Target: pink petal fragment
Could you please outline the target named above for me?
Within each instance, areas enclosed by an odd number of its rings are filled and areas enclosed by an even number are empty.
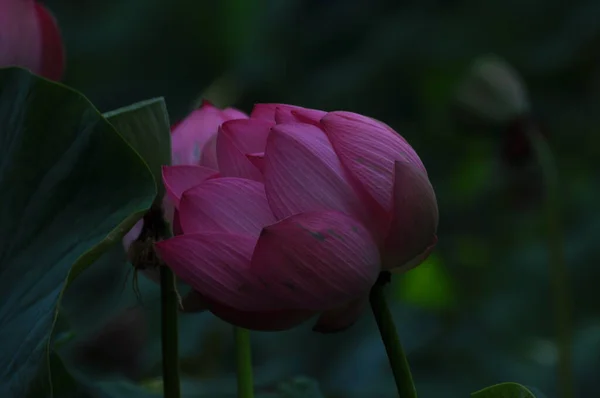
[[[302,109],[296,109],[291,111],[291,113],[294,117],[297,122],[311,124],[319,126],[320,120],[328,113],[324,111],[304,108]]]
[[[218,163],[216,147],[217,143],[217,134],[214,134],[208,141],[204,146],[200,156],[200,160],[199,165],[216,170],[218,170]]]
[[[204,234],[186,234],[155,243],[158,254],[179,278],[206,297],[215,301],[225,303],[234,308],[246,311],[256,311],[277,309],[277,303],[265,288],[261,281],[250,269],[250,260],[255,243],[255,239],[247,236],[219,233],[208,233]]]
[[[339,332],[345,330],[350,327],[356,322],[368,303],[368,295],[364,295],[366,296],[355,300],[341,307],[326,311],[321,314],[313,328],[313,331],[326,334]]]
[[[329,211],[305,213],[290,217],[276,224],[266,227],[261,233],[252,258],[252,267],[265,278],[266,289],[278,297],[280,302],[286,304],[286,308],[293,308],[322,311],[337,308],[367,294],[377,278],[380,268],[379,251],[368,230],[356,220],[342,213]]]
[[[181,226],[185,234],[198,232],[215,231],[235,233],[243,233],[257,238],[262,228],[277,221],[270,209],[264,191],[264,184],[246,179],[225,177],[209,180],[185,192],[182,197],[179,208]]]
[[[205,147],[217,133],[219,126],[224,122],[233,118],[248,118],[245,114],[230,108],[226,110],[221,110],[217,108],[209,102],[205,100],[200,107],[192,112],[182,121],[173,126],[172,131],[172,151],[173,165],[184,164],[196,165],[201,161],[201,157],[205,152]],[[210,159],[200,164],[207,166],[213,166]]]
[[[343,165],[350,173],[365,189],[385,212],[390,213],[392,205],[394,162],[399,160],[411,163],[426,173],[425,169],[418,156],[406,141],[388,126],[380,122],[370,118],[349,112],[330,112],[321,120],[321,124],[331,142]]]
[[[225,120],[246,119],[248,119],[249,116],[245,113],[235,108],[234,108],[228,107],[230,108],[224,108],[222,112]]]
[[[259,152],[257,153],[251,153],[246,155],[247,157],[254,166],[262,173],[264,173],[264,164],[265,166],[264,157],[264,152]]]
[[[263,180],[262,174],[252,163],[243,152],[241,152],[227,133],[221,129],[217,137],[217,143],[216,150],[220,173],[225,177],[238,177],[262,182]]]
[[[276,124],[269,121],[257,119],[243,119],[241,120],[232,120],[227,122],[222,125],[222,132],[229,137],[235,146],[244,154],[259,152],[264,152],[266,146],[267,138],[271,129]]]
[[[251,118],[272,121],[277,121],[278,125],[280,123],[294,122],[298,121],[293,113],[297,111],[301,115],[310,119],[318,118],[317,120],[324,116],[326,112],[293,105],[272,103],[266,103],[262,104],[255,104],[250,116]]]
[[[177,209],[183,192],[203,182],[208,179],[217,177],[219,173],[215,170],[200,166],[186,165],[180,165],[176,166],[162,166],[162,178],[169,198]]]
[[[42,45],[41,51],[40,74],[50,79],[58,81],[62,79],[65,67],[65,60],[64,49],[60,32],[56,21],[52,14],[42,5],[36,2],[35,7],[38,23],[40,28],[40,32]]]
[[[275,121],[275,114],[276,108],[281,104],[269,103],[258,103],[260,104],[255,104],[251,112],[250,117],[252,119],[258,119],[273,122]]]
[[[276,124],[291,123],[297,123],[297,121],[293,115],[292,114],[292,110],[288,108],[277,107],[275,111],[274,117]]]
[[[406,268],[415,266],[425,259],[437,240],[436,235],[439,213],[435,193],[426,174],[411,163],[396,161],[395,165],[394,188],[394,206],[392,222],[385,246],[386,258],[384,268],[389,269],[399,267]],[[415,259],[420,260],[415,263]]]
[[[273,128],[268,140],[264,160],[264,174],[266,194],[274,214],[280,219],[306,211],[337,210],[356,216],[362,220],[365,211],[359,198],[350,185],[340,162],[325,134],[316,126],[305,124],[282,124]]]

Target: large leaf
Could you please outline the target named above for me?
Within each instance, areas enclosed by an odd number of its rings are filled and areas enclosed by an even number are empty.
[[[141,156],[148,165],[158,183],[159,198],[162,198],[163,188],[161,182],[161,165],[170,165],[171,159],[170,136],[170,128],[168,114],[163,97],[139,102],[132,105],[114,110],[103,115]]]
[[[472,393],[471,396],[473,398],[536,398],[534,394],[526,387],[517,383],[510,382],[506,382],[488,387],[476,392]]]
[[[58,305],[68,277],[78,274],[123,236],[150,206],[156,194],[156,187],[150,171],[138,155],[83,95],[69,88],[38,77],[23,69],[10,68],[0,70],[0,357],[0,397],[24,397],[31,380],[48,360],[48,344]]]

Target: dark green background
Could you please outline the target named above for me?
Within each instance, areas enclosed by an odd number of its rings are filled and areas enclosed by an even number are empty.
[[[378,118],[393,126],[415,147],[427,167],[438,196],[440,210],[439,245],[432,260],[393,285],[394,311],[421,396],[462,397],[487,385],[509,380],[536,386],[550,397],[556,396],[554,326],[540,202],[522,188],[536,185],[535,181],[515,182],[515,175],[500,158],[504,128],[463,122],[455,115],[452,104],[458,84],[476,57],[494,52],[516,67],[528,86],[533,110],[547,133],[559,164],[565,243],[573,297],[574,355],[578,397],[597,396],[600,390],[596,377],[600,361],[600,303],[598,299],[600,216],[597,207],[599,193],[600,117],[600,3],[596,0],[415,1],[369,0],[230,0],[213,1],[149,0],[46,0],[62,27],[67,50],[66,83],[83,92],[103,112],[151,97],[164,96],[173,122],[183,117],[203,94],[219,106],[234,105],[248,112],[254,102],[284,102],[329,110],[346,109]],[[306,328],[278,334],[254,333],[257,382],[268,385],[301,373],[318,379],[324,391],[338,397],[393,397],[393,380],[370,313],[366,313],[359,323],[346,333],[328,336],[313,334]],[[102,364],[102,378],[116,372],[149,386],[159,376],[156,287],[141,279],[143,294],[140,316],[125,315],[111,333],[71,355],[78,366]],[[104,322],[135,302],[118,247],[113,262],[92,267],[64,297],[77,342],[100,331]],[[229,328],[208,314],[181,317],[183,372],[206,391],[234,391],[232,337]]]

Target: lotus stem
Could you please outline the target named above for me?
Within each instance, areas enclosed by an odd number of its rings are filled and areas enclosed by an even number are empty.
[[[248,330],[238,327],[234,327],[236,353],[237,369],[238,398],[254,398],[253,378],[253,374],[251,354],[250,333]]]
[[[166,266],[160,266],[161,293],[161,325],[162,353],[163,389],[165,398],[180,398],[181,394],[180,389],[178,343],[178,295],[176,289],[176,282],[175,277],[171,269]]]
[[[551,280],[551,288],[554,300],[555,312],[555,326],[557,335],[558,357],[558,380],[560,396],[564,398],[574,398],[574,381],[572,365],[570,298],[568,272],[565,259],[563,238],[561,233],[559,187],[557,166],[552,152],[546,140],[536,128],[529,128],[528,137],[534,150],[542,172],[545,186],[545,220],[546,224],[549,268]]]
[[[406,355],[401,344],[393,319],[388,306],[384,292],[384,285],[390,281],[391,276],[389,272],[382,272],[378,280],[371,290],[370,295],[370,304],[383,341],[395,381],[398,393],[400,398],[417,398],[417,394]]]

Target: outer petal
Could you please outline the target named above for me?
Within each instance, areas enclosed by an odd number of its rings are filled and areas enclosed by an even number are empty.
[[[209,168],[213,169],[218,170],[218,163],[216,147],[217,143],[217,134],[214,134],[203,147],[200,157],[200,165]]]
[[[366,296],[355,300],[341,307],[327,311],[320,315],[313,329],[313,331],[321,333],[333,333],[342,331],[352,326],[357,320],[367,305],[368,299],[368,295],[364,295]]]
[[[40,32],[42,45],[41,51],[40,74],[52,80],[61,80],[64,73],[65,63],[64,49],[60,32],[56,20],[48,10],[42,5],[36,2],[35,7],[38,23],[40,28]]]
[[[219,168],[223,176],[236,177],[240,177],[258,181],[262,181],[262,174],[258,168],[247,158],[246,153],[250,153],[264,151],[269,133],[270,129],[274,124],[263,120],[251,119],[244,120],[235,120],[227,122],[220,128],[217,140],[217,144],[216,148]]]
[[[306,109],[296,109],[291,111],[292,115],[297,122],[312,124],[319,126],[320,120],[328,113],[324,111],[305,108]]]
[[[221,233],[196,234],[182,235],[155,243],[158,254],[179,278],[206,297],[215,301],[225,303],[234,308],[247,311],[276,310],[278,304],[264,287],[256,273],[250,271],[250,260],[256,239],[246,236]]]
[[[283,106],[283,104],[271,103],[258,103],[260,104],[255,104],[251,112],[250,117],[252,119],[257,119],[275,122],[275,114],[277,107]]]
[[[346,174],[329,141],[323,132],[315,126],[306,124],[282,124],[273,128],[268,140],[264,161],[265,188],[269,202],[274,213],[279,219],[306,211],[337,210],[356,216],[363,220],[365,210],[359,198],[346,178]]]
[[[246,156],[251,163],[262,173],[264,173],[264,168],[265,164],[264,159],[264,152],[259,152],[257,153],[250,153],[246,155]]]
[[[239,120],[233,120],[226,122],[222,125],[222,132],[229,137],[238,149],[245,154],[259,152],[264,152],[266,145],[267,139],[271,129],[275,124],[274,122],[257,119],[243,119]]]
[[[399,135],[386,125],[373,119],[349,112],[330,112],[320,121],[330,140],[344,166],[350,173],[365,189],[385,212],[390,213],[392,209],[394,162],[399,160],[411,163],[426,174],[425,169],[418,156],[409,144]]]
[[[203,182],[208,179],[217,177],[220,174],[215,170],[200,166],[184,165],[177,166],[162,166],[162,177],[168,196],[177,209],[183,192]]]
[[[221,319],[233,325],[251,330],[266,331],[277,331],[286,330],[298,325],[316,315],[314,311],[292,310],[262,311],[241,311],[233,308],[227,305],[207,298],[198,292],[193,291],[183,299],[184,312],[196,312],[208,310]]]
[[[264,104],[255,104],[255,105],[251,113],[251,118],[271,121],[275,121],[278,123],[284,123],[302,121],[306,120],[298,120],[292,113],[296,111],[303,116],[307,117],[311,120],[317,120],[324,116],[326,112],[303,107],[285,104],[269,103]]]
[[[366,294],[375,282],[380,270],[380,261],[378,249],[369,232],[356,220],[342,213],[329,211],[305,213],[290,217],[278,223],[265,228],[261,233],[252,258],[252,267],[265,278],[266,289],[279,297],[280,302],[285,303],[286,307],[313,310],[328,310],[341,306]]]
[[[437,241],[436,233],[438,224],[438,208],[435,193],[426,174],[410,163],[396,161],[395,165],[394,188],[394,208],[391,226],[386,242],[385,250],[386,254],[384,266],[387,269],[399,267],[403,269],[416,266],[425,259]]]
[[[269,207],[265,194],[263,184],[255,181],[237,178],[220,178],[207,181],[185,192],[182,197],[179,208],[181,226],[185,234],[198,232],[215,231],[234,233],[241,233],[257,237],[263,227],[276,221]]]

